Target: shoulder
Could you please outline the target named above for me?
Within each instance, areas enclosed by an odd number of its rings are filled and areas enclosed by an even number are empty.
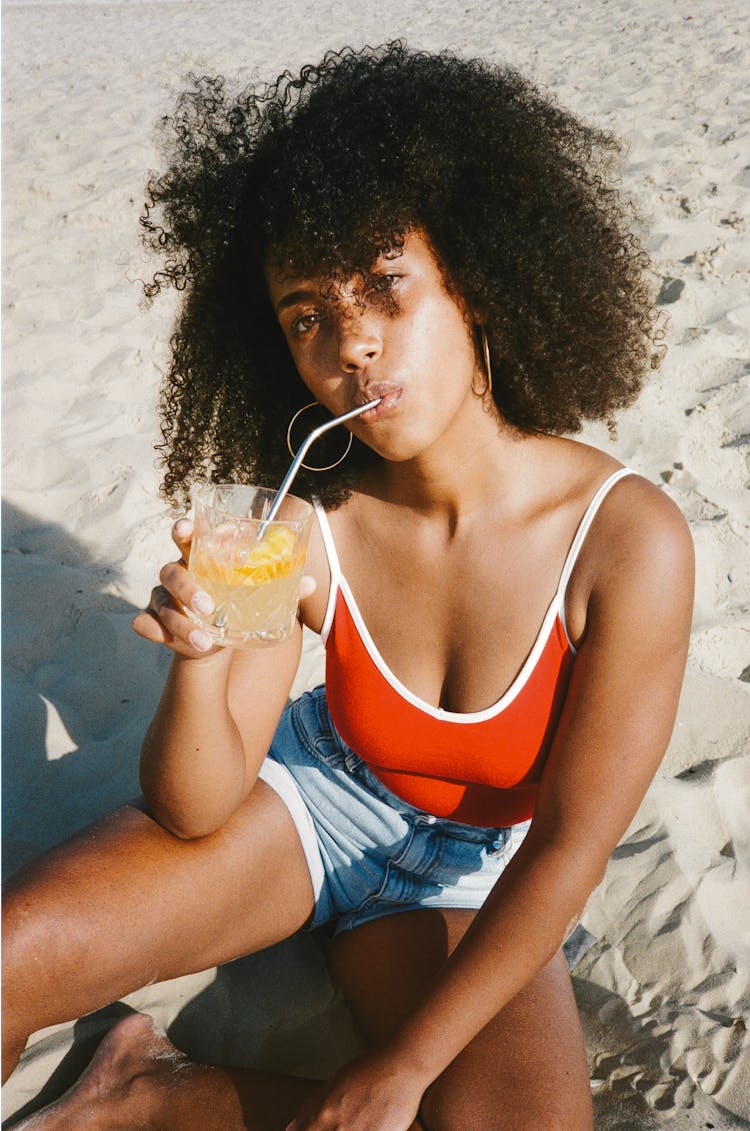
[[[598,573],[604,578],[613,573],[619,573],[626,566],[640,574],[693,567],[693,545],[687,522],[676,504],[657,486],[639,474],[626,475],[612,486],[601,506],[597,521],[592,530],[591,551],[597,557]]]
[[[651,628],[689,628],[694,588],[694,551],[688,524],[676,504],[657,486],[638,474],[632,474],[624,477],[613,486],[602,504],[587,541],[582,564],[588,576],[588,625],[604,617],[614,622],[629,621],[643,632],[647,621]]]
[[[580,601],[582,597],[585,605],[590,591],[623,583],[631,573],[642,584],[645,577],[666,574],[692,577],[693,549],[689,528],[680,510],[663,489],[602,451],[578,440],[556,438],[548,445],[552,455],[546,470],[549,478],[556,479],[561,496],[578,522],[603,486],[609,486],[587,531],[571,581]],[[619,473],[623,473],[613,484],[608,481]]]
[[[590,633],[594,619],[601,625],[602,614],[613,623],[621,617],[635,618],[652,603],[681,609],[692,608],[693,584],[693,545],[687,524],[679,509],[662,488],[632,470],[611,483],[588,528],[567,587],[566,618],[570,638],[577,647]],[[560,440],[553,452],[561,457],[562,467],[559,482],[568,484],[566,496],[571,501],[573,513],[580,518],[612,475],[626,470],[621,463],[600,450],[575,440]]]

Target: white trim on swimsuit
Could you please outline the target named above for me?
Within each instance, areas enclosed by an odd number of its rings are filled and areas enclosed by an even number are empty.
[[[633,473],[629,468],[621,468],[607,478],[594,495],[580,522],[564,564],[556,592],[546,613],[536,641],[516,680],[496,703],[483,711],[468,713],[447,712],[433,707],[412,693],[394,676],[381,657],[369,633],[341,569],[329,523],[321,505],[316,500],[315,507],[328,559],[331,576],[330,590],[321,633],[322,641],[326,641],[332,625],[339,587],[343,592],[350,611],[367,650],[383,676],[400,695],[420,710],[434,717],[469,723],[481,721],[501,711],[517,696],[530,676],[546,643],[558,614],[573,654],[575,649],[568,636],[565,621],[565,599],[568,583],[589,528],[608,493],[619,480]],[[258,777],[277,793],[286,806],[295,824],[307,862],[316,902],[324,884],[325,870],[314,825],[295,781],[288,769],[271,758],[265,758]]]
[[[559,616],[570,650],[575,656],[576,650],[569,637],[565,617],[565,601],[568,583],[588,531],[607,494],[618,481],[633,472],[627,468],[622,468],[608,477],[595,494],[581,519],[564,564],[556,592],[546,612],[536,640],[519,673],[505,693],[495,703],[478,712],[453,712],[431,705],[410,691],[392,672],[381,655],[371,636],[346,579],[343,575],[327,517],[319,502],[314,503],[328,559],[331,576],[331,583],[326,611],[321,632],[321,640],[326,643],[334,617],[337,595],[340,588],[366,650],[383,677],[400,696],[420,711],[437,719],[463,724],[483,722],[502,712],[521,692],[534,671]]]

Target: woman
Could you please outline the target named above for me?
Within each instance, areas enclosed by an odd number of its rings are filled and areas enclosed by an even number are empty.
[[[201,80],[179,101],[169,168],[150,184],[145,238],[165,259],[148,293],[170,283],[184,292],[162,403],[166,496],[180,499],[196,477],[278,483],[290,458],[282,442],[289,421],[312,397],[335,415],[380,397],[378,406],[350,422],[353,440],[345,462],[294,484],[318,502],[298,626],[292,638],[267,650],[219,649],[184,611],[212,609],[185,569],[193,526],[184,518],[174,526],[179,558],[165,567],[135,630],[175,653],[171,673],[141,754],[145,808],[126,807],[36,864],[9,891],[6,933],[6,1065],[14,1064],[30,1031],[92,1010],[146,983],[219,964],[326,921],[336,926],[331,962],[371,1050],[325,1084],[192,1064],[137,1014],[112,1030],[77,1089],[30,1122],[38,1127],[294,1128],[298,1131],[592,1127],[591,1099],[582,1037],[561,946],[644,795],[670,737],[686,655],[692,598],[692,550],[684,521],[664,494],[602,452],[562,436],[631,402],[660,338],[643,275],[647,260],[627,228],[627,211],[605,179],[614,142],[552,105],[518,75],[473,61],[414,53],[399,44],[341,54],[230,101],[220,80]],[[286,709],[305,624],[326,640],[326,685]]]

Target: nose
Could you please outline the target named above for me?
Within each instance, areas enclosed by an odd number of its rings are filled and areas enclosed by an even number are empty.
[[[378,325],[370,313],[356,313],[340,318],[338,328],[338,360],[340,369],[348,374],[358,372],[381,357],[383,345]]]

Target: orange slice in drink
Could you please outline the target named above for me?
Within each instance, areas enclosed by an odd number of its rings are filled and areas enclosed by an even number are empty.
[[[294,554],[295,534],[282,526],[270,528],[251,549],[239,551],[232,563],[211,560],[208,554],[198,569],[212,580],[223,585],[255,587],[287,576],[299,567],[301,554]]]

